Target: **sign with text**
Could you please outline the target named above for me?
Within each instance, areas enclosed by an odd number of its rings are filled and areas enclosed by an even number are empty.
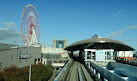
[[[105,51],[103,50],[96,50],[96,52],[95,56],[96,54],[95,59],[97,61],[105,61]]]
[[[27,59],[31,57],[31,55],[18,55],[17,58],[20,59]]]

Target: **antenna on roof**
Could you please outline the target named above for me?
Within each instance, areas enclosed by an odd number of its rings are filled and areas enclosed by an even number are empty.
[[[96,34],[91,38],[98,38],[98,35]]]

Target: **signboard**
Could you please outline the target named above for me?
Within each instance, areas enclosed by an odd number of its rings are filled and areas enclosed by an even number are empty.
[[[96,54],[95,59],[97,61],[105,61],[105,51],[103,50],[96,50],[96,52],[95,56]]]
[[[18,55],[17,58],[20,59],[26,59],[31,57],[31,55]]]

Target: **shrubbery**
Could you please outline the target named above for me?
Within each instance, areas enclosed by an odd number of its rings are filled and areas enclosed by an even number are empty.
[[[0,81],[28,81],[29,79],[29,66],[28,66],[21,68],[16,67],[18,66],[13,65],[13,66],[3,69],[0,73]],[[48,65],[46,66],[40,63],[37,65],[32,65],[31,77],[31,81],[47,81],[53,74],[54,67],[50,65]]]

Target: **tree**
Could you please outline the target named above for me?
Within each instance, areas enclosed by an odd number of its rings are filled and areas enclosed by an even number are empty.
[[[48,65],[46,66],[40,63],[37,65],[33,65],[32,68],[32,78],[31,76],[32,81],[47,81],[53,74],[54,67],[50,65]]]
[[[29,81],[29,66],[28,66],[21,68],[16,67],[18,66],[13,65],[11,66],[6,68],[2,71],[0,73],[0,81]],[[39,65],[32,65],[31,81],[46,81],[50,79],[50,78],[53,74],[54,67],[50,65],[48,65],[46,66],[41,63],[37,64]]]

